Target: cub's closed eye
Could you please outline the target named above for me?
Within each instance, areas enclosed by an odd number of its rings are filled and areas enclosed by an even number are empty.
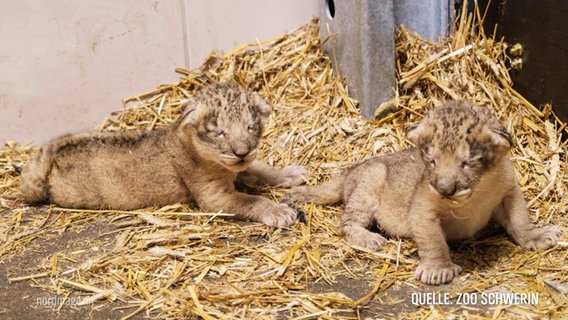
[[[209,136],[217,138],[224,138],[226,134],[225,131],[221,130],[211,129],[208,134]]]
[[[471,158],[473,159],[464,160],[460,165],[460,167],[465,169],[470,168],[474,168],[478,166],[479,166],[482,161],[482,159],[480,158]]]
[[[252,124],[247,127],[248,131],[249,131],[253,132],[258,130],[258,125],[256,124]]]

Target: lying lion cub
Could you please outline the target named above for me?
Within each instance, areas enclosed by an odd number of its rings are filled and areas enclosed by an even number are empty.
[[[247,91],[235,84],[218,84],[203,87],[188,102],[186,110],[179,120],[169,127],[148,132],[126,133],[122,132],[73,135],[61,138],[43,147],[37,156],[24,166],[21,176],[21,189],[24,200],[31,204],[48,202],[72,208],[113,209],[126,210],[184,202],[195,201],[201,209],[216,212],[220,210],[234,214],[238,218],[253,220],[272,226],[284,226],[292,224],[296,217],[296,211],[287,205],[276,203],[260,196],[244,194],[235,190],[235,180],[254,181],[258,184],[267,184],[287,187],[302,184],[308,171],[302,166],[288,166],[280,170],[254,159],[263,128],[272,110],[271,106],[254,93]]]
[[[417,244],[421,262],[416,271],[416,277],[424,283],[437,284],[450,282],[462,269],[451,261],[447,241],[471,237],[486,225],[491,217],[503,226],[513,239],[525,249],[547,248],[553,246],[562,235],[561,229],[556,226],[537,227],[530,222],[525,200],[517,182],[513,166],[507,155],[512,143],[510,136],[488,109],[460,101],[448,103],[428,113],[423,121],[409,130],[408,137],[417,147],[404,151],[371,158],[348,169],[342,174],[319,186],[306,186],[294,188],[286,197],[286,202],[312,202],[328,204],[344,201],[345,211],[341,219],[342,231],[349,242],[378,251],[386,240],[379,234],[366,229],[374,224],[391,235],[412,238]]]

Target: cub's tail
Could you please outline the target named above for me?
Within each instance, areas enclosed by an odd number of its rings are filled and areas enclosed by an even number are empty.
[[[93,135],[89,133],[75,135],[67,134],[62,136],[43,146],[37,155],[28,161],[20,170],[20,188],[22,195],[24,201],[30,204],[40,204],[50,202],[50,193],[48,179],[55,164],[56,155],[64,148],[71,148],[85,144]]]
[[[52,161],[51,156],[49,156],[50,152],[43,147],[38,154],[27,162],[19,171],[20,175],[20,188],[22,195],[24,201],[30,204],[46,203],[49,199],[49,193],[47,179],[50,169],[51,171]]]
[[[310,186],[300,186],[292,188],[289,193],[283,196],[282,202],[289,204],[303,204],[309,202],[319,204],[333,204],[342,201],[343,197],[344,183],[346,174],[344,173],[337,176],[333,177],[328,181],[318,185]]]

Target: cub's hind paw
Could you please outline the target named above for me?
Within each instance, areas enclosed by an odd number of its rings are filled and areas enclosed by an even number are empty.
[[[549,225],[541,228],[536,228],[529,231],[519,241],[519,243],[523,248],[531,250],[541,249],[545,249],[549,248],[553,246],[562,238],[563,232],[559,226],[553,225]]]
[[[286,188],[299,185],[305,183],[308,177],[308,172],[307,168],[303,166],[294,165],[290,165],[281,169],[279,181],[278,185]]]
[[[377,251],[381,250],[386,241],[386,239],[378,233],[372,232],[363,227],[357,226],[347,226],[343,228],[343,232],[347,241],[352,244],[366,248],[372,250]]]
[[[450,282],[456,276],[458,276],[461,271],[461,267],[455,264],[450,261],[446,262],[428,261],[423,261],[417,268],[415,274],[417,279],[424,283],[432,285],[438,285]]]

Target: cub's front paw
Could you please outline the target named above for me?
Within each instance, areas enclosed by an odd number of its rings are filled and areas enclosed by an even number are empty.
[[[261,215],[259,221],[269,226],[282,227],[292,225],[296,219],[298,214],[296,210],[284,204],[275,203]]]
[[[281,169],[279,182],[278,185],[286,188],[299,185],[305,183],[308,177],[308,172],[307,168],[303,166],[294,165],[290,165]]]
[[[553,246],[562,238],[563,232],[558,226],[552,225],[547,226],[533,229],[525,233],[521,239],[519,239],[519,243],[523,248],[531,250],[541,249],[545,249],[549,248]]]
[[[450,261],[445,262],[429,261],[423,261],[417,268],[415,274],[417,279],[427,284],[436,285],[448,283],[456,276],[461,272],[461,267],[455,264]]]

